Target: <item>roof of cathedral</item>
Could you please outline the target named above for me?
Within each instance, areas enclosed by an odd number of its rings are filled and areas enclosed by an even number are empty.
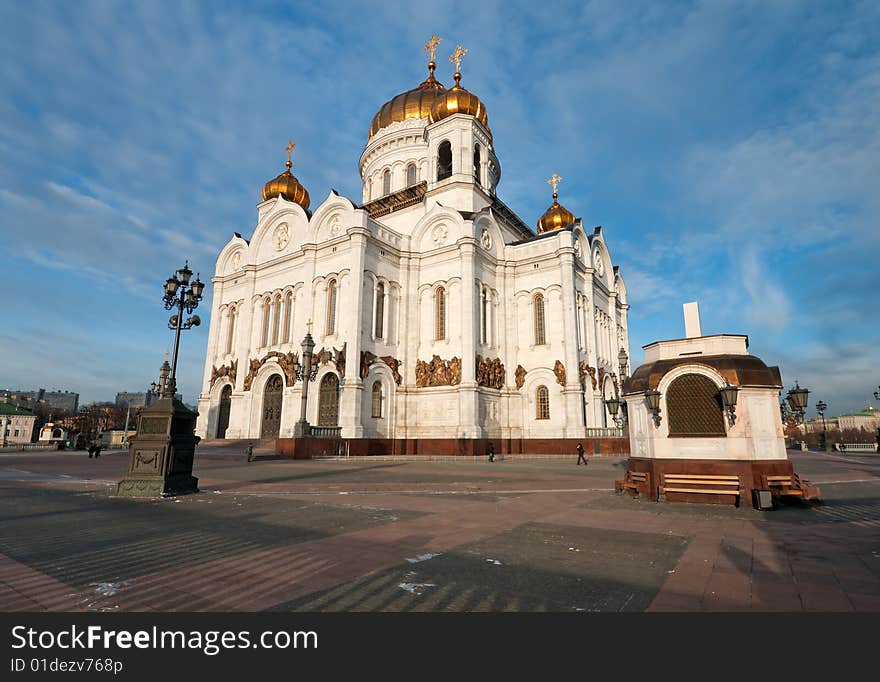
[[[368,135],[368,139],[380,130],[396,122],[400,122],[412,118],[428,118],[438,96],[445,91],[445,86],[434,78],[435,63],[432,58],[428,65],[429,73],[428,78],[415,88],[397,95],[383,105],[372,119]]]
[[[286,148],[288,152],[288,159],[285,164],[286,170],[266,183],[262,190],[262,199],[265,201],[280,195],[288,201],[299,204],[302,208],[308,211],[310,203],[309,193],[291,172],[292,163],[290,157],[295,144],[291,140]]]
[[[433,123],[455,114],[466,114],[474,117],[489,130],[487,110],[481,100],[474,94],[460,86],[461,77],[460,64],[461,58],[468,51],[456,45],[456,49],[450,59],[456,63],[456,70],[454,74],[455,85],[448,90],[438,95],[431,110],[429,121]]]

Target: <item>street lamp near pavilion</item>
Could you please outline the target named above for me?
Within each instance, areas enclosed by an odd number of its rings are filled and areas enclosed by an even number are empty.
[[[825,402],[820,400],[816,404],[816,411],[822,419],[823,428],[820,443],[820,449],[825,450],[829,450],[827,440],[827,431],[824,413],[828,406]]]
[[[645,397],[649,409],[652,414],[655,424],[655,426],[659,427],[661,421],[660,412],[660,402],[661,394],[659,390],[653,389],[645,392]]]
[[[622,421],[618,415],[620,407],[620,400],[615,396],[604,400],[605,405],[615,424],[619,428],[621,427]]]
[[[797,380],[795,388],[789,390],[786,399],[793,414],[797,417],[799,421],[802,421],[808,402],[808,398],[809,390],[804,388],[799,387]]]
[[[201,324],[200,316],[191,314],[198,306],[203,294],[204,286],[197,275],[196,280],[190,283],[192,273],[186,260],[184,267],[179,269],[175,275],[166,280],[163,300],[166,310],[178,309],[176,313],[169,318],[168,327],[175,331],[175,337],[170,374],[168,382],[164,387],[163,397],[169,393],[172,398],[176,392],[176,371],[180,336],[180,332]],[[183,315],[184,310],[191,316],[184,320]]]
[[[730,426],[733,426],[736,418],[735,413],[739,388],[726,382],[725,386],[720,389],[720,393],[722,404],[727,414]]]

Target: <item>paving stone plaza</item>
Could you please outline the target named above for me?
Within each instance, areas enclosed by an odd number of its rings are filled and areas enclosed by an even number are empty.
[[[83,452],[11,453],[0,456],[0,611],[543,611],[568,612],[665,611],[880,611],[880,456],[788,452],[799,472],[821,487],[824,505],[790,504],[764,513],[748,507],[661,503],[615,494],[613,484],[627,465],[624,457],[592,457],[588,466],[575,466],[576,458],[433,461],[374,459],[246,462],[241,446],[201,445],[194,466],[201,493],[171,498],[139,500],[110,497],[128,464],[128,451],[112,451],[93,461]]]

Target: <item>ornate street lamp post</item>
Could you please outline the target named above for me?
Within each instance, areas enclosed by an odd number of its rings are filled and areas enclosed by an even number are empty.
[[[198,413],[186,407],[176,396],[176,371],[181,331],[199,325],[201,321],[196,314],[184,320],[184,311],[189,315],[198,306],[205,286],[198,278],[190,283],[192,273],[187,263],[165,282],[163,302],[167,310],[178,310],[168,321],[168,327],[176,332],[171,365],[166,358],[160,370],[160,381],[151,385],[152,390],[158,391],[158,399],[142,410],[138,416],[137,434],[130,440],[130,461],[127,477],[117,484],[117,496],[144,497],[166,496],[198,492],[198,479],[192,475],[195,448],[200,439],[194,432]]]
[[[177,313],[171,316],[168,322],[169,328],[175,330],[175,337],[170,376],[164,391],[172,397],[176,394],[176,372],[180,335],[181,331],[200,325],[201,321],[199,315],[193,315],[183,321],[183,311],[190,315],[197,308],[202,296],[204,285],[198,277],[190,284],[192,272],[188,267],[188,261],[186,261],[184,267],[178,270],[176,275],[166,280],[163,301],[167,310],[177,309]]]
[[[318,367],[312,367],[313,352],[315,345],[310,332],[312,324],[310,319],[307,324],[307,333],[301,344],[303,363],[296,368],[296,378],[302,382],[301,403],[301,413],[300,418],[294,426],[294,438],[300,438],[310,436],[310,426],[307,420],[308,388],[310,382],[316,378]]]
[[[739,388],[728,383],[726,383],[720,390],[722,404],[727,414],[730,426],[734,425],[736,417],[735,412],[737,401]]]
[[[820,400],[816,404],[816,411],[822,419],[823,427],[820,444],[820,449],[828,451],[829,450],[826,431],[827,431],[824,413],[828,406],[825,402]]]
[[[612,397],[604,400],[606,406],[610,415],[618,428],[621,428],[622,421],[618,414],[620,407],[620,401],[617,397],[613,396]]]

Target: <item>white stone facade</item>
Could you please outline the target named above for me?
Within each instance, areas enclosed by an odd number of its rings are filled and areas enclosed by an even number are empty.
[[[298,353],[310,319],[316,350],[345,351],[344,375],[333,360],[322,362],[309,388],[308,419],[313,426],[319,422],[322,380],[329,372],[338,376],[338,424],[343,438],[584,438],[588,428],[613,425],[601,399],[616,393],[618,352],[628,349],[626,288],[600,228],[585,230],[579,220],[567,228],[536,236],[495,197],[500,171],[490,132],[472,116],[457,114],[429,125],[427,119],[407,119],[384,128],[371,137],[360,160],[364,206],[330,192],[312,214],[279,196],[259,204],[257,223],[249,240],[237,234],[223,248],[216,262],[209,337],[196,433],[203,438],[264,438],[266,383],[279,374],[283,383],[279,437],[291,437],[300,413],[302,381],[291,382],[282,365],[289,353]],[[461,367],[445,385],[418,387],[417,362],[430,362],[434,356]],[[453,150],[451,176],[438,181],[437,148],[450,141]],[[497,369],[486,385],[478,385],[477,356],[504,364],[503,377]],[[218,435],[224,389],[229,420],[224,433]],[[377,358],[362,371],[363,352]],[[478,168],[474,169],[474,147],[480,147]],[[520,388],[516,370],[525,369]],[[235,381],[228,370],[236,362]]]

